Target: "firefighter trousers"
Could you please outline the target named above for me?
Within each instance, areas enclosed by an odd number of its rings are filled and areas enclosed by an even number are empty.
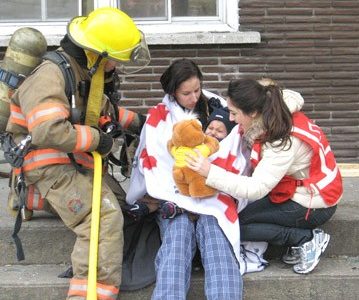
[[[57,180],[46,193],[45,198],[52,207],[56,211],[67,227],[71,229],[76,235],[76,240],[71,257],[74,276],[71,280],[67,299],[86,299],[89,253],[93,180],[93,171],[89,169],[85,175],[78,172],[73,168],[66,168],[66,172],[59,172]],[[114,194],[104,180],[102,180],[100,223],[98,253],[97,286],[98,299],[116,299],[121,281],[123,248],[123,217],[119,203]],[[64,170],[59,165],[59,171]],[[37,183],[41,187],[41,182]]]

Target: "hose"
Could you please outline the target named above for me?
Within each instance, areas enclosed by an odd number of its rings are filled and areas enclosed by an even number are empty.
[[[99,230],[100,222],[101,197],[102,177],[102,159],[101,155],[96,152],[92,152],[94,160],[94,169],[93,192],[92,204],[91,227],[90,238],[89,261],[88,279],[87,296],[86,300],[97,300],[97,273],[98,251]]]

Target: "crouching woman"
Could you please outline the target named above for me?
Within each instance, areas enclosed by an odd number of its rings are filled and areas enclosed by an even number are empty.
[[[206,184],[229,194],[235,198],[247,198],[253,201],[240,213],[241,239],[248,241],[266,241],[271,244],[289,247],[289,252],[281,258],[285,263],[292,264],[294,273],[305,274],[311,272],[316,266],[330,239],[330,235],[318,228],[331,218],[343,193],[341,176],[332,151],[322,130],[301,112],[291,114],[283,99],[282,92],[277,85],[262,85],[258,81],[249,79],[238,79],[230,82],[228,89],[228,105],[231,120],[239,124],[243,132],[243,136],[252,146],[251,159],[254,169],[250,177],[230,173],[212,164],[202,156],[190,156],[187,160],[190,168],[207,177]]]

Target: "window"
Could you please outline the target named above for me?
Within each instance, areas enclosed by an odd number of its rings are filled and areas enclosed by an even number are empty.
[[[94,0],[0,0],[0,46],[7,45],[8,40],[12,33],[18,28],[28,26],[33,27],[41,31],[46,37],[48,41],[48,45],[58,45],[59,41],[66,31],[66,23],[73,17],[79,15],[86,14],[94,9]]]
[[[147,1],[145,0],[118,0],[118,6],[136,20],[141,21],[171,21],[180,20],[184,20],[195,17],[205,17],[208,19],[217,19],[219,14],[219,2],[221,1],[215,0],[158,0]]]
[[[93,9],[93,0],[89,1],[53,0],[1,0],[0,7],[0,15],[1,13],[0,23],[20,23],[29,22],[33,23],[40,22],[52,22],[61,21],[66,22],[74,16],[84,14]]]
[[[221,32],[237,31],[238,27],[238,0],[150,0],[117,0],[117,6],[131,16],[136,22],[146,33],[194,32],[223,31]]]
[[[66,32],[66,24],[73,17],[79,15],[85,15],[95,8],[106,6],[118,7],[123,10],[131,16],[142,30],[147,34],[163,34],[197,32],[234,32],[238,30],[238,0],[0,0],[0,46],[5,45],[10,35],[17,29],[24,26],[30,26],[39,29],[46,37],[50,45],[56,45],[60,39]]]

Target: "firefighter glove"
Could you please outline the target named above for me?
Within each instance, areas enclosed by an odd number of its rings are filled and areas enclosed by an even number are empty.
[[[103,156],[111,152],[111,151],[113,144],[113,139],[110,135],[103,132],[100,132],[100,136],[99,143],[96,149],[96,150],[99,154]]]

